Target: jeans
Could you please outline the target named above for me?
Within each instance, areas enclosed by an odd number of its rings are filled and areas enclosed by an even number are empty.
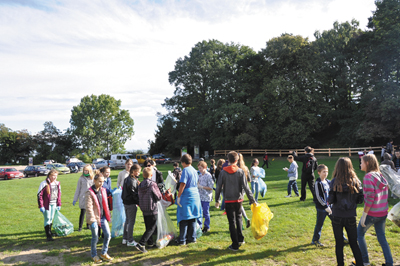
[[[258,179],[253,181],[251,181],[251,189],[256,202],[258,202],[259,188],[259,186]]]
[[[222,202],[220,208],[221,211],[225,210],[225,200],[223,196]]]
[[[101,254],[107,254],[108,249],[110,240],[111,238],[110,230],[108,222],[105,217],[104,215],[101,219],[101,227],[103,231],[104,235],[102,250]],[[99,227],[97,222],[93,222],[90,227],[92,235],[91,244],[91,256],[92,258],[96,256],[97,256],[97,244],[99,236],[98,233],[98,227]]]
[[[314,234],[312,240],[313,242],[318,241],[320,240],[322,228],[323,228],[323,225],[326,218],[327,216],[332,222],[332,215],[328,215],[328,214],[325,210],[316,208],[317,212],[317,217],[316,224],[314,230]],[[345,240],[346,238],[344,234],[343,235],[343,239]]]
[[[200,227],[202,227],[202,220],[204,217],[204,227],[205,229],[209,229],[210,227],[210,214],[209,210],[210,202],[201,201],[203,217],[198,219],[198,224],[199,222]]]
[[[297,195],[298,197],[299,193],[296,180],[289,180],[288,186],[287,189],[288,195],[291,195],[292,186],[293,188],[293,189],[296,195]]]
[[[335,244],[336,257],[338,266],[344,266],[344,260],[343,249],[344,245],[343,232],[343,228],[347,229],[346,230],[350,246],[352,250],[353,255],[355,258],[357,266],[363,266],[363,263],[360,249],[357,242],[357,236],[356,217],[337,217],[333,216],[331,219],[332,221],[332,225],[336,246]]]
[[[49,206],[49,210],[45,210],[43,214],[44,218],[44,227],[46,227],[48,225],[52,224],[52,222],[54,218],[56,208],[56,204],[50,204]]]
[[[124,227],[123,235],[123,239],[125,239],[129,242],[131,242],[134,240],[133,236],[133,232],[136,218],[137,208],[136,204],[131,204],[133,205],[124,205],[124,207],[126,215],[126,221]]]
[[[229,229],[232,242],[232,248],[237,249],[239,248],[239,243],[244,242],[244,237],[242,231],[242,203],[240,202],[236,202],[234,203],[226,203],[225,208],[226,208],[227,216],[229,224]]]
[[[302,176],[301,179],[301,195],[300,200],[303,200],[303,202],[306,198],[306,185],[308,184],[310,190],[314,199],[314,192],[315,194],[314,186],[315,180],[314,182],[314,177]]]
[[[139,244],[143,246],[147,243],[151,246],[154,242],[152,238],[153,234],[156,234],[157,232],[157,214],[155,215],[143,216],[146,229],[139,242]]]
[[[188,220],[182,220],[179,222],[180,232],[179,240],[181,244],[185,244],[187,239],[187,242],[195,242],[196,240],[196,219],[192,219]]]
[[[367,244],[365,240],[365,234],[370,227],[374,225],[375,230],[378,241],[380,244],[385,258],[385,262],[386,266],[393,266],[393,260],[390,248],[387,242],[385,235],[385,224],[387,216],[381,217],[374,217],[367,215],[365,222],[366,227],[362,227],[359,223],[357,229],[359,247],[360,247],[362,258],[364,263],[369,263],[369,259],[368,255]]]

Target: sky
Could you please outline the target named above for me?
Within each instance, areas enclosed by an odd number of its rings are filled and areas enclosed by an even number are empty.
[[[375,8],[374,0],[147,0],[0,0],[0,123],[13,130],[27,129],[32,135],[43,130],[45,121],[52,121],[59,130],[68,129],[72,109],[86,95],[108,94],[121,101],[121,108],[128,110],[134,121],[134,136],[124,145],[127,150],[147,150],[157,128],[157,113],[165,114],[166,110],[161,106],[165,99],[173,96],[174,88],[168,81],[168,73],[174,70],[175,61],[189,54],[195,44],[202,41],[215,39],[225,43],[234,43],[248,46],[257,52],[266,47],[267,41],[284,33],[290,33],[314,40],[314,32],[332,29],[334,21],[345,22],[356,18],[360,23],[360,28],[364,30]]]

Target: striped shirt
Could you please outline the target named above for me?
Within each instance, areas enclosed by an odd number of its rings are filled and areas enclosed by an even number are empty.
[[[376,172],[369,172],[364,176],[363,183],[364,202],[366,206],[371,207],[367,215],[374,217],[382,217],[388,215],[388,184],[386,180],[380,173]]]

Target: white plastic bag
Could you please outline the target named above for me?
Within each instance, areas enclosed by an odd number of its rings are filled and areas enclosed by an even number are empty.
[[[165,186],[166,190],[170,189],[171,194],[175,194],[176,190],[176,186],[177,182],[175,179],[174,175],[170,172],[172,171],[168,171],[168,175],[165,182]]]
[[[380,171],[387,181],[390,189],[395,196],[400,197],[400,174],[394,170],[388,165],[381,165],[380,167]]]
[[[157,220],[157,239],[156,243],[157,247],[161,249],[168,245],[168,244],[171,240],[177,236],[177,231],[174,225],[167,212],[166,213],[166,209],[160,201],[158,201],[157,204],[158,209]]]
[[[400,202],[393,206],[393,207],[388,214],[387,218],[400,227]]]

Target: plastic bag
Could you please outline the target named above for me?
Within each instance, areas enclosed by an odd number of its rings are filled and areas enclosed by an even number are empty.
[[[265,170],[263,168],[257,167],[259,168],[253,168],[254,170],[253,175],[260,178],[265,178]]]
[[[393,207],[388,214],[387,218],[390,220],[399,227],[400,227],[400,202],[393,206]]]
[[[267,191],[267,186],[263,180],[259,178],[258,177],[259,188],[259,192],[262,197],[264,197]]]
[[[158,201],[157,204],[158,209],[157,220],[157,239],[156,243],[157,247],[161,249],[168,245],[168,244],[171,240],[177,236],[177,231],[174,225],[167,212],[166,213],[166,209],[160,201]]]
[[[173,194],[175,194],[176,190],[176,186],[177,182],[175,179],[174,175],[170,172],[172,171],[168,171],[168,175],[165,182],[165,186],[166,190],[170,189],[170,193]]]
[[[266,235],[269,227],[269,221],[273,218],[273,214],[266,203],[262,203],[257,206],[254,204],[251,205],[251,210],[253,214],[252,216],[251,223],[251,228],[253,235],[256,240],[259,240]]]
[[[112,220],[111,237],[114,238],[123,235],[123,231],[126,218],[125,211],[122,199],[121,197],[122,191],[119,187],[112,192],[113,198],[113,211]]]
[[[381,165],[380,167],[380,171],[387,181],[390,189],[395,196],[400,197],[400,174],[394,170],[388,165]]]
[[[73,224],[63,215],[57,209],[53,220],[53,227],[55,231],[58,236],[66,236],[74,232]]]
[[[199,223],[196,222],[196,239],[199,239],[202,235],[203,234],[202,229]]]

